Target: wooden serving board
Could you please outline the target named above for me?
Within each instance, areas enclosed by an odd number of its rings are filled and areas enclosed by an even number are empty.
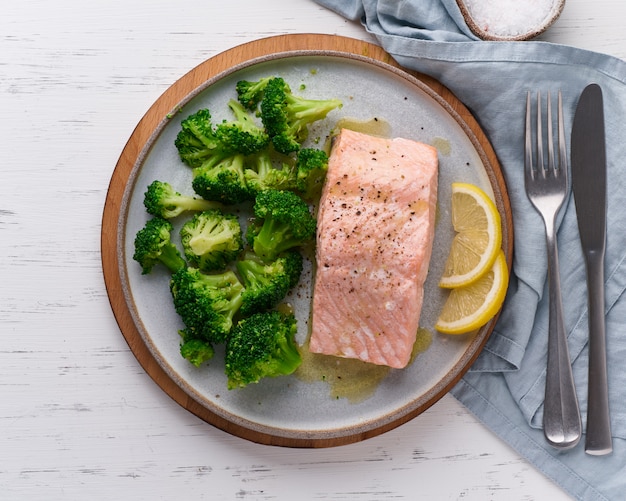
[[[101,245],[103,272],[110,303],[120,329],[135,357],[159,387],[180,405],[208,423],[236,436],[259,443],[295,447],[326,447],[351,443],[377,435],[396,427],[414,417],[425,407],[400,419],[365,433],[336,438],[287,438],[252,430],[227,420],[210,411],[187,394],[162,368],[142,339],[122,291],[123,256],[118,242],[123,226],[122,215],[125,190],[143,151],[166,116],[174,111],[180,102],[209,80],[243,63],[272,54],[314,50],[353,54],[372,59],[400,69],[398,64],[378,46],[351,38],[317,34],[297,34],[271,37],[240,45],[217,55],[198,65],[168,88],[150,108],[140,121],[125,146],[115,167],[110,183],[104,207],[101,235]],[[510,267],[513,241],[511,213],[505,185],[495,153],[480,127],[465,106],[446,88],[430,77],[412,72],[407,72],[427,85],[447,102],[461,118],[480,143],[484,157],[483,162],[489,166],[488,174],[496,195],[496,202],[503,218],[503,246]],[[462,374],[440,391],[442,396],[461,378]]]

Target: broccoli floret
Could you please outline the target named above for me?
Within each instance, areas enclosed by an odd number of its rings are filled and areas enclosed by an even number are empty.
[[[269,138],[265,131],[254,122],[253,118],[241,104],[235,100],[229,100],[228,105],[235,117],[234,121],[224,121],[215,127],[215,136],[222,144],[225,150],[245,155],[249,155],[264,149],[269,143]]]
[[[253,119],[238,101],[233,100],[228,103],[235,116],[233,121],[225,120],[217,125],[213,124],[212,117],[208,109],[202,109],[184,119],[181,123],[181,128],[175,140],[175,145],[182,161],[192,168],[203,167],[210,168],[220,163],[226,159],[238,155],[249,155],[266,147],[269,143],[269,138],[263,128],[255,124]]]
[[[342,102],[338,99],[316,100],[304,98],[293,94],[288,84],[280,77],[276,77],[269,80],[266,85],[260,107],[260,113],[262,121],[275,149],[280,152],[286,154],[298,150],[308,135],[308,128],[309,124],[325,118],[329,112],[341,106]]]
[[[158,263],[164,264],[171,272],[175,272],[180,269],[186,266],[186,264],[175,244],[171,240],[171,233],[173,229],[173,225],[167,220],[160,217],[155,217],[147,221],[143,228],[138,231],[135,237],[134,245],[135,249],[133,259],[141,265],[142,269],[142,274],[147,274],[151,272],[154,266]]]
[[[302,361],[295,339],[297,329],[296,318],[291,314],[284,314],[277,311],[258,313],[243,319],[234,327],[226,345],[225,360],[225,372],[228,377],[228,389],[242,388],[249,384],[258,382],[265,377],[274,377],[291,374],[299,367]]]
[[[201,211],[218,208],[220,204],[215,202],[182,194],[176,191],[169,183],[157,180],[154,180],[148,187],[144,195],[144,206],[149,214],[167,219],[174,218],[187,211]]]
[[[204,274],[196,268],[185,267],[173,274],[170,283],[170,289],[173,299],[175,310],[180,316],[185,326],[185,332],[189,339],[200,339],[211,344],[225,342],[233,326],[233,318],[241,306],[243,286],[233,271],[228,271],[218,274]]]
[[[255,81],[250,81],[242,80],[237,82],[236,86],[236,90],[239,102],[247,109],[252,111],[256,109],[263,96],[266,85],[270,81],[272,77],[265,77]]]
[[[213,357],[215,352],[212,344],[201,339],[190,337],[186,331],[183,330],[179,332],[182,338],[180,349],[181,356],[198,368],[203,363],[209,360]]]
[[[242,260],[235,263],[245,289],[242,298],[241,313],[246,316],[255,313],[268,310],[277,305],[299,281],[303,268],[303,258],[298,251],[292,250],[285,253],[272,262],[268,263],[262,262],[255,254],[247,253]]]
[[[316,229],[316,222],[303,199],[290,191],[267,190],[259,193],[256,197],[254,207],[254,219],[247,229],[246,238],[255,253],[264,259],[272,261],[281,253],[293,248],[302,246],[314,240]]]
[[[209,109],[202,109],[189,116],[181,122],[181,130],[179,131],[175,140],[175,145],[179,153],[181,160],[190,167],[198,167],[204,164],[208,161],[214,164],[232,154],[231,150],[226,149],[219,139],[216,138],[211,115]]]
[[[244,156],[240,154],[227,157],[214,164],[206,164],[193,170],[193,175],[192,186],[195,192],[203,198],[209,200],[217,201],[226,204],[237,204],[252,199],[253,197],[246,183],[244,172]]]
[[[296,163],[296,190],[305,200],[311,200],[315,198],[319,195],[328,170],[328,156],[326,152],[322,150],[313,148],[303,148],[298,151]]]
[[[238,218],[233,214],[226,214],[217,209],[206,211],[196,214],[181,227],[180,234],[185,256],[190,264],[197,267],[203,271],[216,271],[225,268],[228,264],[236,259],[244,245],[241,227]]]
[[[281,162],[282,166],[278,169],[274,164],[272,156],[268,150],[264,150],[252,158],[244,172],[245,177],[248,188],[255,196],[260,192],[268,189],[285,190],[289,190],[294,189],[296,180],[294,168],[285,162]]]

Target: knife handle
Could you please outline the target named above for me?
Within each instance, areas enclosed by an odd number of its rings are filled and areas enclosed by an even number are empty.
[[[589,353],[587,421],[586,429],[585,452],[591,455],[604,455],[612,452],[612,442],[608,392],[608,383],[606,353],[604,281],[604,253],[591,251],[586,254],[587,271],[589,318]]]
[[[554,224],[546,227],[547,254],[548,256],[549,308],[548,355],[544,404],[543,427],[546,440],[553,446],[560,449],[567,449],[577,445],[582,434],[582,425],[571,365],[564,322],[558,259],[558,254]]]

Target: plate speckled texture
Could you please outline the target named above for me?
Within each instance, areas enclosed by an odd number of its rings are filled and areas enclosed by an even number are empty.
[[[118,164],[119,179],[114,175],[104,216],[103,236],[109,222],[117,234],[115,250],[103,240],[103,261],[110,300],[123,333],[138,359],[159,385],[187,409],[226,431],[258,442],[292,446],[327,446],[352,442],[382,433],[417,415],[438,400],[459,379],[478,354],[493,327],[493,321],[473,335],[452,337],[435,333],[433,326],[446,295],[436,286],[452,235],[449,210],[451,182],[461,181],[479,184],[495,198],[505,224],[505,248],[510,259],[511,232],[506,191],[494,156],[487,143],[477,137],[473,129],[457,111],[463,107],[450,96],[446,100],[419,79],[388,63],[380,49],[365,43],[349,40],[359,50],[340,50],[339,37],[284,37],[304,46],[247,58],[201,81],[191,81],[178,101],[166,93],[163,98],[171,107],[161,108],[159,121],[154,106],[146,116],[154,115],[150,127],[138,126],[145,131],[135,147],[130,140]],[[148,218],[142,203],[146,186],[155,179],[168,181],[180,191],[192,194],[190,169],[181,163],[173,143],[182,119],[201,108],[209,107],[216,121],[229,116],[226,102],[235,96],[235,83],[241,79],[255,80],[266,75],[281,75],[298,94],[313,98],[338,97],[344,104],[311,130],[310,138],[323,140],[339,119],[387,121],[391,136],[418,140],[438,147],[440,163],[438,214],[433,256],[426,285],[421,327],[432,333],[432,344],[405,370],[390,370],[370,397],[357,401],[334,397],[328,381],[308,382],[296,375],[265,380],[240,390],[227,391],[220,348],[209,364],[197,369],[180,357],[178,330],[183,326],[173,308],[168,285],[169,274],[157,267],[151,275],[141,275],[139,265],[132,260],[134,236]],[[306,342],[310,309],[312,268],[308,262],[301,284],[290,298],[299,323],[298,342]],[[244,207],[242,222],[248,215]]]

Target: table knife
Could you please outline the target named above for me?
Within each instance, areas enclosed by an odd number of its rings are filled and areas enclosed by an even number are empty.
[[[589,344],[588,392],[585,452],[592,455],[603,455],[612,452],[612,442],[608,395],[608,383],[606,358],[604,280],[604,260],[606,241],[606,157],[603,100],[602,89],[596,84],[590,84],[583,91],[578,102],[573,122],[571,141],[571,178],[581,243],[585,262],[588,295]]]

